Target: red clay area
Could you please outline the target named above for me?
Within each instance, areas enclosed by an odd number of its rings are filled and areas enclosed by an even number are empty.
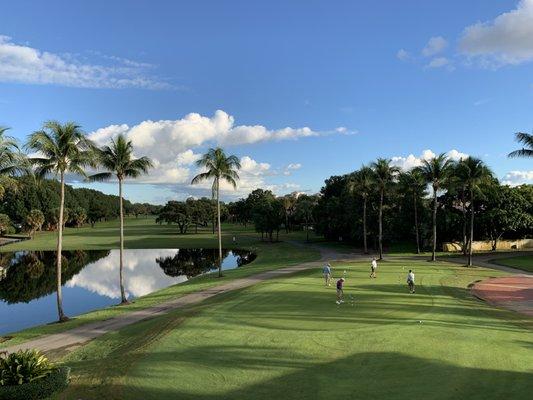
[[[472,288],[472,292],[475,296],[484,300],[498,307],[504,307],[521,313],[533,317],[533,276],[523,275],[516,275],[514,276],[489,279],[475,283]]]

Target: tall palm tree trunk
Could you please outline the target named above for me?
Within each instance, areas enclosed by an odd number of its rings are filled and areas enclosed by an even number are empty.
[[[64,208],[65,187],[64,172],[61,172],[61,178],[60,201],[59,216],[58,227],[57,250],[56,270],[57,282],[57,303],[59,323],[68,319],[65,315],[63,310],[62,301],[62,240],[63,230]]]
[[[217,216],[218,234],[219,256],[219,277],[222,277],[222,249],[221,228],[221,222],[220,209],[219,188],[219,181],[217,178],[216,186],[216,190],[217,210]]]
[[[473,247],[474,225],[474,198],[472,188],[470,191],[470,208],[471,206],[470,215],[470,237],[468,255],[468,266],[472,266]]]
[[[433,238],[432,255],[431,259],[432,261],[436,261],[436,257],[437,237],[437,189],[435,186],[433,189],[434,191],[434,195],[433,216]]]
[[[383,255],[382,232],[383,234],[382,226],[383,206],[383,199],[384,197],[383,188],[380,193],[380,197],[379,218],[379,259],[381,260],[383,259]]]
[[[124,285],[123,268],[123,263],[124,241],[124,219],[123,200],[123,196],[122,179],[119,179],[119,198],[120,220],[120,245],[119,268],[120,289],[121,293],[121,303],[126,304],[127,302]]]
[[[363,238],[364,250],[364,254],[368,254],[367,237],[367,226],[366,222],[367,212],[367,199],[368,198],[364,197],[363,202]]]
[[[462,192],[461,199],[462,205],[463,227],[463,240],[462,249],[463,255],[467,255],[468,249],[467,228],[467,214],[465,202],[466,203],[465,199],[464,189],[464,187]]]
[[[419,234],[418,215],[417,206],[416,193],[413,193],[414,217],[415,230],[416,242],[417,250],[417,254],[420,254],[420,243]]]

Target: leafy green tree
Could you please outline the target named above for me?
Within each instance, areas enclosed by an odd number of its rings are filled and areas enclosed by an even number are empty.
[[[166,222],[166,223],[170,224],[174,223],[178,225],[179,232],[182,234],[186,233],[189,226],[192,222],[193,218],[193,211],[192,207],[185,202],[173,201],[169,201],[161,210],[159,215],[156,220],[156,223]]]
[[[123,276],[124,225],[123,188],[123,181],[128,178],[137,178],[144,174],[148,173],[148,170],[153,167],[152,161],[148,157],[143,157],[135,159],[133,156],[133,145],[121,133],[116,139],[112,139],[110,146],[105,146],[100,149],[95,150],[97,166],[106,171],[91,175],[88,179],[91,181],[106,181],[114,178],[118,179],[119,193],[120,241],[120,254],[119,269],[121,296],[121,304],[128,304],[125,292]]]
[[[281,200],[283,205],[285,222],[284,221],[286,233],[290,233],[290,222],[291,218],[294,214],[295,210],[295,206],[297,201],[297,197],[293,192],[292,194],[288,194],[282,197]]]
[[[399,168],[390,164],[390,160],[381,158],[379,158],[371,164],[374,180],[379,192],[380,198],[378,220],[379,259],[383,259],[383,215],[384,197],[391,189],[395,181],[396,176],[401,172]]]
[[[83,226],[85,223],[87,219],[87,214],[86,210],[82,207],[77,206],[71,209],[71,215],[69,216],[69,220],[71,224],[78,228]]]
[[[474,222],[475,208],[474,203],[476,196],[482,194],[481,186],[490,182],[493,177],[492,171],[479,159],[472,157],[468,157],[459,161],[457,169],[457,175],[459,179],[464,185],[469,194],[470,206],[470,231],[468,255],[468,266],[472,266],[473,241],[474,231]]]
[[[525,146],[521,149],[511,152],[508,156],[512,158],[518,157],[533,158],[533,134],[530,134],[519,132],[515,134],[516,140]]]
[[[501,186],[494,182],[484,193],[484,197],[483,211],[480,215],[480,224],[491,241],[493,251],[497,250],[498,242],[505,234],[512,233],[516,233],[522,230],[531,232],[533,228],[533,201],[531,201],[525,196],[520,187]]]
[[[29,150],[40,154],[30,160],[35,167],[35,172],[38,177],[44,177],[50,174],[59,175],[60,181],[60,199],[58,225],[57,254],[57,304],[59,320],[61,322],[68,319],[64,313],[62,305],[61,279],[62,245],[65,201],[65,174],[69,172],[85,176],[84,167],[90,165],[92,161],[91,155],[95,146],[83,133],[80,126],[72,122],[61,124],[56,121],[50,121],[45,123],[42,129],[31,134],[26,145]]]
[[[432,255],[431,260],[436,261],[437,235],[437,220],[438,198],[438,193],[441,188],[447,181],[453,171],[453,163],[445,154],[441,154],[428,160],[423,160],[421,166],[417,168],[417,169],[427,183],[431,185],[433,190],[433,203],[432,226],[433,231],[432,240],[433,243],[432,248]]]
[[[419,223],[418,210],[420,201],[426,194],[426,182],[418,169],[413,169],[409,171],[399,174],[399,184],[401,193],[412,198],[413,205],[414,225],[417,253],[420,254],[420,242]]]
[[[59,225],[61,210],[59,207],[55,207],[55,208],[48,210],[45,215],[45,221],[47,224],[48,230],[59,230]],[[66,223],[69,219],[71,213],[69,208],[63,207],[63,222],[62,224],[64,229]]]
[[[45,217],[42,211],[37,209],[33,209],[27,214],[25,221],[26,226],[28,229],[31,237],[33,237],[35,232],[41,230],[43,225],[45,221]]]
[[[350,175],[349,188],[352,193],[356,193],[363,199],[363,214],[362,218],[363,234],[363,250],[365,254],[368,254],[367,233],[367,206],[368,200],[372,192],[374,179],[374,172],[371,167],[364,166],[359,170]]]
[[[303,194],[297,197],[295,208],[295,213],[297,217],[304,221],[306,229],[306,241],[309,242],[309,234],[310,228],[314,223],[314,210],[318,203],[317,196],[311,196]]]
[[[236,188],[239,176],[237,171],[242,167],[237,157],[233,155],[227,156],[222,148],[211,148],[207,153],[203,155],[201,159],[197,161],[197,166],[206,169],[206,172],[201,173],[194,177],[191,184],[197,184],[206,180],[213,180],[212,189],[213,197],[216,197],[217,211],[218,243],[219,249],[219,277],[222,277],[222,244],[221,223],[220,200],[220,182],[224,181]]]
[[[0,236],[2,236],[6,233],[10,231],[12,226],[11,221],[8,215],[4,214],[0,214]]]

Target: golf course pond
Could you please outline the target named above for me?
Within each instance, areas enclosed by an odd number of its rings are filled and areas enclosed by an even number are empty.
[[[56,251],[22,251],[0,254],[0,335],[55,321],[57,316],[56,301]],[[130,300],[185,281],[192,277],[212,272],[217,270],[218,249],[132,249],[124,250],[124,282],[127,295]],[[67,315],[74,316],[119,303],[120,299],[119,272],[119,250],[62,251],[63,259],[62,277],[63,285],[63,305]],[[255,260],[255,254],[245,250],[230,250],[224,249],[223,254],[222,270],[227,270],[236,268]]]

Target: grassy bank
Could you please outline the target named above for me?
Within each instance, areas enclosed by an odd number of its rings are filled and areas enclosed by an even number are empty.
[[[404,399],[527,399],[533,389],[530,367],[533,363],[532,320],[509,311],[495,309],[472,297],[467,288],[470,282],[502,273],[480,268],[465,268],[449,264],[420,261],[399,262],[391,261],[380,264],[377,280],[368,279],[368,263],[344,263],[335,265],[334,275],[339,276],[346,270],[346,303],[340,306],[335,305],[335,289],[324,286],[319,270],[307,271],[298,275],[269,281],[241,291],[226,294],[187,310],[183,310],[106,335],[70,354],[65,360],[73,369],[73,380],[70,388],[57,399],[176,399],[303,399],[385,398]],[[414,268],[417,276],[417,294],[409,295],[404,283],[407,268]],[[354,306],[349,302],[350,296],[355,298]]]
[[[496,264],[515,268],[530,272],[533,272],[533,255],[526,255],[524,256],[517,256],[506,258],[502,258],[491,260],[491,262]]]

